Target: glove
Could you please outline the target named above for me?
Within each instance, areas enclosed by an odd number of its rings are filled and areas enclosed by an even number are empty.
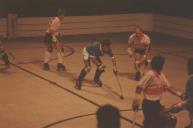
[[[134,99],[132,105],[133,112],[134,110],[135,112],[139,110],[140,103],[139,102],[137,99]]]

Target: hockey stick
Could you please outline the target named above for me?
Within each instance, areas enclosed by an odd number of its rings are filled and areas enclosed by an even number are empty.
[[[136,123],[136,118],[137,120],[136,116],[137,118],[137,111],[135,111],[133,115],[133,121],[131,127],[132,128],[134,128]]]
[[[115,77],[117,82],[120,89],[120,94],[121,92],[120,97],[120,99],[123,100],[124,99],[123,94],[123,92],[121,84],[118,76],[117,77],[117,73],[114,72]]]
[[[9,61],[12,62],[14,59],[15,61],[15,56],[9,51],[4,52],[7,53]]]

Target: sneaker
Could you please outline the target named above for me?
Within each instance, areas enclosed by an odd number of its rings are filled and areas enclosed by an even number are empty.
[[[57,71],[62,72],[64,72],[66,69],[64,65],[60,63],[58,63],[57,66]]]
[[[81,81],[80,80],[76,80],[75,90],[76,89],[81,90]]]
[[[94,81],[95,85],[98,87],[102,87],[103,84],[102,83],[99,79],[98,81]]]
[[[44,63],[43,66],[43,70],[47,70],[46,71],[50,69],[49,64],[48,63]]]

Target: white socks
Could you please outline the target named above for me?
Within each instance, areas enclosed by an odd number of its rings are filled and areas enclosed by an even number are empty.
[[[47,51],[45,51],[44,63],[48,63],[50,59],[51,55],[51,53]]]
[[[63,56],[61,52],[57,51],[58,60],[58,64],[59,63],[63,64]]]

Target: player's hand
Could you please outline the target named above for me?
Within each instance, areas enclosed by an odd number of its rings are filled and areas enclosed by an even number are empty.
[[[176,95],[182,99],[180,100],[184,100],[185,98],[185,94],[184,94],[179,91],[178,92],[177,90]]]
[[[134,111],[138,111],[139,109],[140,104],[139,100],[135,99],[134,98],[132,105],[133,112]]]
[[[184,100],[182,101],[186,100],[186,96],[183,92],[180,96],[181,100]]]

